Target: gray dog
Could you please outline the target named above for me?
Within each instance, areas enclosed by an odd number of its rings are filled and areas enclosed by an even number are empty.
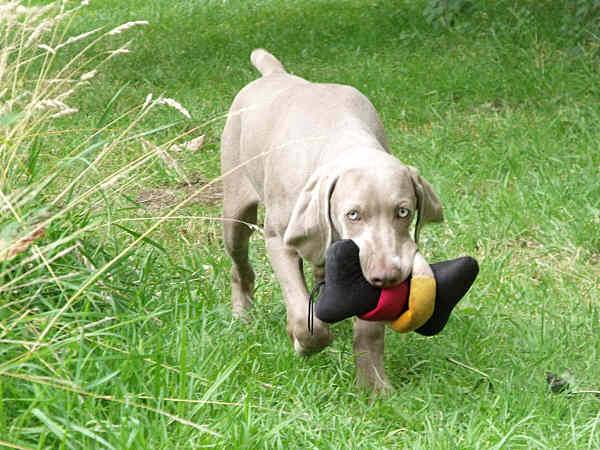
[[[288,73],[275,57],[262,48],[251,54],[251,62],[262,75],[239,91],[231,107],[222,137],[221,151],[224,188],[224,235],[226,248],[233,261],[231,273],[233,312],[243,319],[252,305],[254,274],[248,259],[249,224],[256,223],[258,202],[265,205],[265,241],[270,260],[281,285],[287,308],[287,332],[297,353],[307,355],[321,350],[333,341],[327,325],[315,318],[313,335],[307,329],[308,290],[303,273],[303,260],[313,264],[316,279],[323,278],[326,249],[334,240],[353,239],[360,248],[360,264],[365,277],[372,285],[383,288],[401,284],[418,265],[420,272],[428,268],[408,230],[416,215],[416,234],[424,223],[443,221],[442,207],[435,192],[414,167],[403,164],[389,153],[388,143],[381,123],[374,108],[367,98],[354,88],[342,85],[313,83]],[[354,326],[354,346],[358,383],[379,391],[391,388],[383,366],[384,323],[357,319]]]

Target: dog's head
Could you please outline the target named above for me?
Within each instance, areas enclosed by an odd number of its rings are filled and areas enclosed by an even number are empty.
[[[303,258],[317,265],[324,265],[326,250],[332,242],[338,239],[353,239],[359,247],[360,263],[365,278],[375,287],[388,287],[398,285],[411,274],[418,249],[415,240],[423,224],[443,221],[442,206],[435,192],[428,182],[421,177],[417,169],[403,164],[387,153],[377,152],[371,161],[352,167],[341,166],[332,164],[321,167],[309,180],[300,194],[293,211],[284,238],[286,244],[296,249]],[[410,225],[416,219],[414,240],[410,235]]]

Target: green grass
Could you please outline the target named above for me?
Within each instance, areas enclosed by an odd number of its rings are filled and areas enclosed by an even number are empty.
[[[87,53],[90,59],[131,40],[130,51],[105,63],[89,87],[82,87],[69,101],[80,113],[57,120],[33,122],[23,133],[18,171],[29,175],[2,181],[0,238],[12,234],[17,215],[34,223],[90,160],[99,138],[111,151],[50,210],[57,215],[31,249],[0,265],[0,445],[30,448],[401,448],[600,448],[600,398],[590,393],[551,393],[544,376],[547,371],[570,378],[572,391],[600,391],[600,109],[600,42],[594,34],[561,35],[562,16],[570,10],[554,1],[478,1],[475,12],[458,18],[453,29],[430,26],[422,15],[426,2],[336,0],[186,1],[96,0],[81,11],[68,30],[71,37],[100,26],[105,32],[127,21],[146,20],[151,23],[99,42]],[[296,357],[285,332],[285,308],[259,232],[253,236],[251,256],[257,271],[256,302],[249,325],[234,322],[229,307],[229,261],[222,246],[219,202],[194,201],[174,212],[172,207],[189,193],[183,179],[215,180],[219,173],[219,138],[227,109],[237,91],[258,75],[248,62],[251,49],[261,46],[275,53],[290,71],[311,80],[352,84],[368,95],[382,116],[396,157],[419,168],[441,196],[447,221],[421,234],[424,255],[432,262],[465,254],[476,256],[482,266],[478,280],[441,335],[430,338],[387,332],[386,368],[397,392],[374,401],[355,387],[350,320],[334,326],[335,343],[308,360]],[[192,113],[189,120],[172,108],[158,105],[141,120],[136,112],[111,122],[141,104],[149,93],[176,99]],[[125,179],[100,189],[100,182],[147,151],[152,144],[162,149]],[[205,147],[194,152],[172,150],[170,140],[183,141],[205,133]],[[54,174],[48,188],[21,202],[21,189],[38,184]],[[151,190],[174,195],[174,201],[140,202],[141,195]],[[56,66],[65,65],[81,47],[72,46],[57,54]],[[90,186],[98,189],[88,200],[82,193]],[[35,74],[41,63],[32,63],[29,75]],[[140,238],[154,224],[157,229]]]

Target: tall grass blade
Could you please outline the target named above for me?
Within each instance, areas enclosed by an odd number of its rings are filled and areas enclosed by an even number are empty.
[[[66,432],[61,426],[47,416],[44,412],[37,408],[32,409],[32,414],[34,415],[47,426],[50,431],[56,436],[59,441],[65,442],[68,447],[74,449],[73,445],[68,442]]]
[[[143,242],[148,244],[156,248],[166,254],[167,252],[164,246],[146,236],[142,236],[142,233],[137,232],[117,223],[112,224],[118,228],[133,236],[134,238],[139,239]]]

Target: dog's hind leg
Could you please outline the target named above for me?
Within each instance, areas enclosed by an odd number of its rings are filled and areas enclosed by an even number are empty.
[[[231,296],[233,313],[236,317],[246,319],[248,310],[252,308],[252,302],[255,276],[248,257],[248,245],[250,236],[252,232],[252,226],[256,224],[258,197],[253,187],[244,174],[239,161],[239,152],[240,122],[239,115],[229,115],[222,137],[221,146],[221,169],[223,176],[224,204],[224,241],[226,250],[232,259],[231,278],[232,291]]]
[[[226,249],[232,260],[231,277],[232,290],[231,295],[232,306],[234,315],[239,318],[245,318],[252,305],[254,285],[254,273],[248,257],[248,248],[249,238],[252,232],[251,225],[256,223],[257,213],[257,202],[251,202],[242,204],[237,197],[235,200],[225,200],[224,215],[224,240]]]

